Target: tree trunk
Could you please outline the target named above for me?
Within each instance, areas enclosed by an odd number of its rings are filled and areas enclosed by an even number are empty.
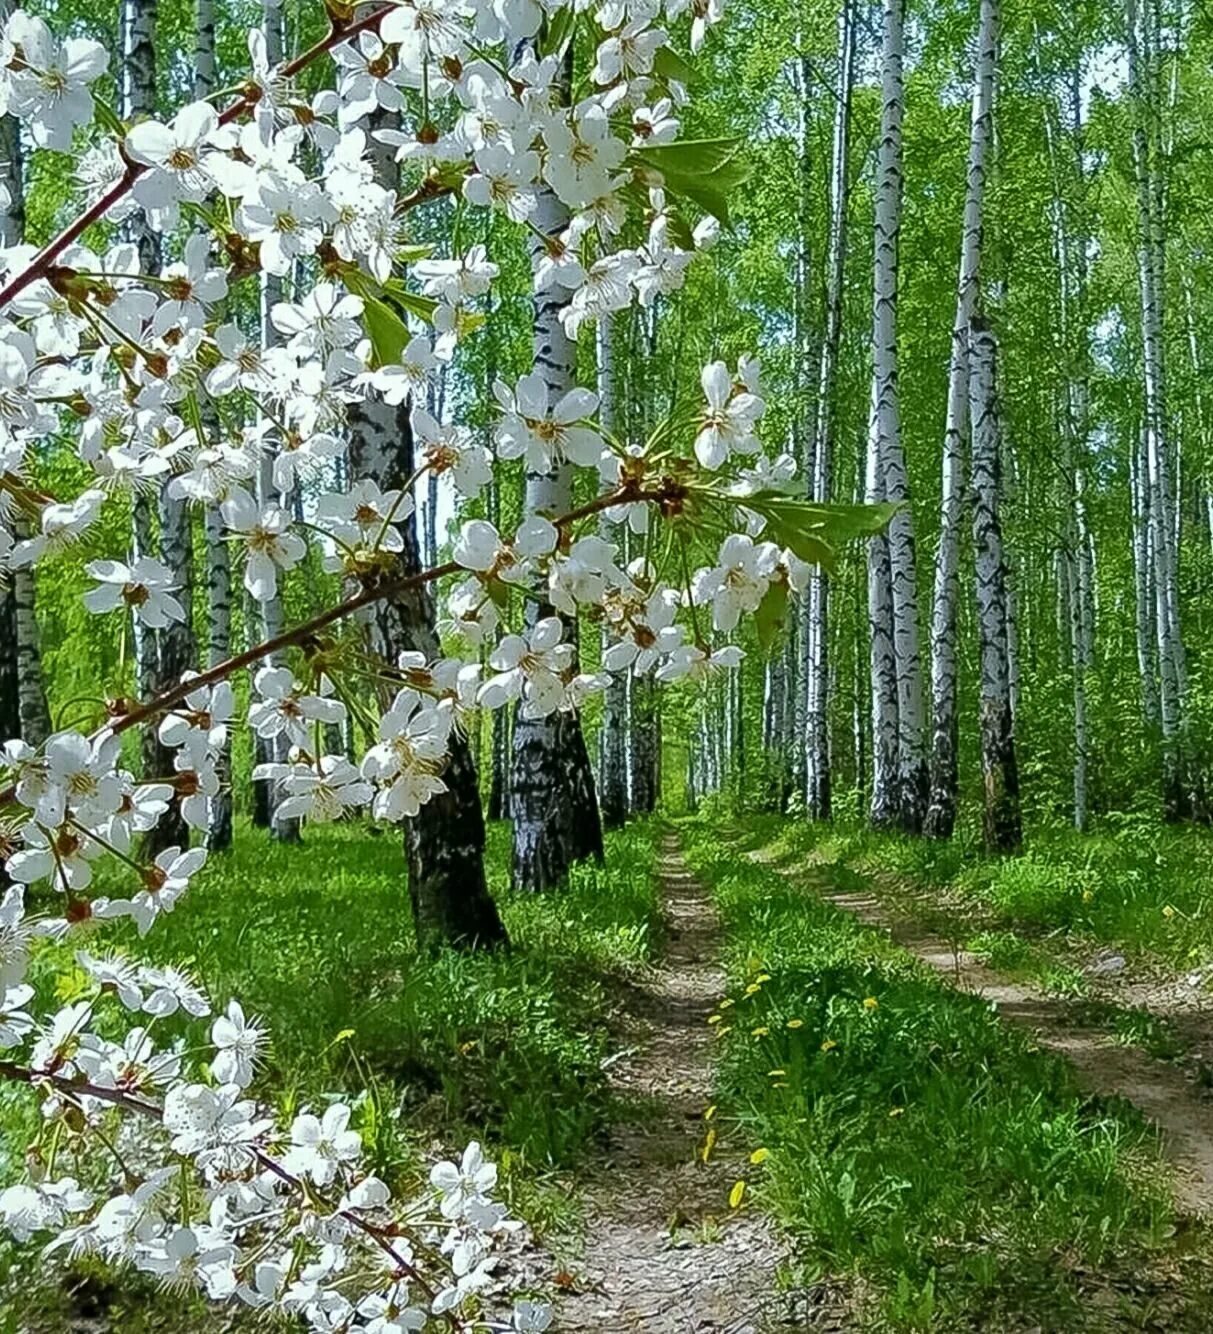
[[[537,892],[562,883],[575,861],[603,857],[602,831],[593,777],[578,714],[562,710],[543,718],[526,718],[520,707],[515,713],[511,800],[514,829],[513,876],[516,886]],[[575,383],[575,349],[560,323],[561,300],[550,290],[534,296],[534,368],[545,379],[550,403],[566,393]],[[571,505],[573,465],[565,461],[550,473],[526,473],[525,512],[561,513]],[[535,229],[530,246],[533,260],[544,250],[543,237],[556,236],[566,228],[569,213],[549,189],[542,188],[531,221]],[[531,601],[526,609],[528,626],[551,611]]]
[[[300,841],[300,822],[296,819],[278,819],[277,808],[286,797],[281,783],[265,781],[253,784],[253,824],[269,828],[275,841],[294,844]],[[263,348],[275,346],[281,338],[271,320],[272,309],[284,296],[282,278],[263,272],[261,276],[260,301],[261,341]],[[282,60],[284,51],[283,12],[278,0],[263,0],[263,19],[267,55],[272,68]],[[282,632],[284,616],[280,587],[274,597],[257,605],[256,619],[262,639],[270,639]],[[285,502],[273,484],[273,457],[266,451],[260,459],[256,481],[256,496],[259,506]],[[254,764],[285,761],[289,748],[284,736],[268,743],[254,734]],[[262,665],[281,665],[281,655],[270,655]]]
[[[603,829],[621,828],[627,817],[627,775],[624,767],[627,681],[623,673],[614,673],[604,694],[602,722],[600,735],[599,796]],[[605,431],[616,431],[612,352],[611,319],[604,316],[599,322],[597,331],[599,419]],[[600,517],[600,535],[607,540],[613,539],[612,525],[605,515]],[[601,641],[604,652],[610,646],[611,636],[604,624]]]
[[[467,947],[491,947],[506,941],[505,929],[487,887],[484,866],[485,828],[470,742],[461,727],[452,728],[448,758],[442,777],[447,790],[424,803],[417,816],[404,821],[409,890],[418,939]],[[371,478],[384,490],[401,489],[413,473],[413,440],[408,402],[395,409],[375,399],[350,408],[349,462],[352,479]],[[434,610],[428,587],[418,587],[375,604],[362,619],[370,650],[392,665],[401,651],[418,651],[430,662],[439,656]],[[401,525],[405,547],[398,557],[398,572],[403,576],[421,569],[415,524],[410,520]]]
[[[1018,848],[1022,839],[1012,700],[1006,565],[999,515],[1001,436],[996,380],[996,342],[992,332],[979,317],[973,317],[970,347],[970,416],[972,427],[973,536],[981,667],[980,713],[984,798],[983,834],[987,850],[1004,853]]]
[[[826,316],[818,383],[818,415],[812,486],[813,500],[827,504],[832,498],[832,473],[836,431],[836,386],[844,304],[844,288],[849,190],[849,148],[852,92],[854,77],[855,24],[852,0],[844,0],[838,15],[838,48],[830,175],[830,209],[826,267]],[[818,567],[810,578],[809,599],[807,775],[807,811],[811,819],[828,820],[832,812],[829,719],[829,582],[826,573]]]
[[[121,41],[121,85],[120,114],[127,123],[156,114],[156,56],[157,0],[122,0],[120,15]],[[132,632],[138,696],[147,700],[161,690],[160,643],[163,634],[149,628],[137,617],[132,617]],[[156,502],[149,492],[135,491],[132,495],[132,558],[160,558],[155,529]],[[138,245],[143,273],[155,276],[160,269],[160,243],[140,211],[122,225],[123,238]],[[155,727],[141,733],[142,764],[145,778],[164,778],[172,772],[172,752],[160,744]],[[188,840],[188,833],[175,809],[167,814],[146,839],[148,852],[154,854],[174,842],[182,844]]]
[[[40,716],[35,726],[42,740],[49,733],[50,725],[42,683],[36,624],[33,611],[34,582],[32,570],[24,568],[13,573],[0,591],[0,721],[1,741],[21,737],[35,745],[23,726],[23,695],[28,689],[33,697],[30,701]],[[0,182],[8,196],[8,205],[0,214],[0,239],[5,247],[20,245],[24,235],[24,198],[21,144],[18,121],[10,114],[0,119]],[[29,606],[25,617],[19,615],[18,583]],[[0,20],[11,16],[12,5],[4,0],[0,5]]]
[[[1152,567],[1162,753],[1162,800],[1167,819],[1181,819],[1191,814],[1183,750],[1186,704],[1186,663],[1179,618],[1175,512],[1166,413],[1164,359],[1164,242],[1162,208],[1161,151],[1156,138],[1157,100],[1152,67],[1149,4],[1143,21],[1136,0],[1125,0],[1130,99],[1133,116],[1132,144],[1138,218],[1137,261],[1140,296],[1145,442],[1145,487],[1149,498],[1148,527]]]
[[[874,754],[871,818],[876,825],[897,822],[910,833],[922,830],[930,782],[925,753],[925,722],[918,608],[916,558],[909,484],[901,440],[898,374],[897,292],[903,188],[902,159],[904,0],[885,0],[883,10],[881,137],[878,156],[874,254],[873,371],[866,494],[870,500],[902,502],[887,531],[869,546],[869,588]]]
[[[959,553],[964,487],[964,443],[969,397],[968,336],[979,288],[983,208],[988,154],[993,132],[992,108],[998,38],[999,0],[982,0],[977,48],[956,315],[953,327],[942,473],[940,532],[936,557],[932,636],[932,739],[930,803],[923,826],[932,837],[950,837],[954,827],[957,804],[957,625],[959,578]]]

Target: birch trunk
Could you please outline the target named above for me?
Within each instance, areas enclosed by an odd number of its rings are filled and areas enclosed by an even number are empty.
[[[578,715],[560,710],[544,718],[526,718],[519,709],[515,715],[511,791],[513,823],[513,875],[515,886],[537,892],[561,884],[576,861],[603,855],[602,832],[593,777]],[[545,379],[550,403],[565,394],[575,383],[575,350],[559,320],[562,301],[551,290],[534,296],[534,368]],[[573,467],[566,461],[549,473],[527,473],[524,504],[527,512],[559,513],[571,506]],[[531,251],[533,260],[544,249],[544,237],[558,236],[568,224],[568,212],[550,190],[541,188],[532,221]],[[528,625],[550,610],[528,603]]]
[[[1175,508],[1166,417],[1163,333],[1164,259],[1162,172],[1156,129],[1157,98],[1152,69],[1151,5],[1143,16],[1136,0],[1125,0],[1130,99],[1133,116],[1132,145],[1137,201],[1137,262],[1140,297],[1146,469],[1145,486],[1149,498],[1148,527],[1153,579],[1154,613],[1157,648],[1159,714],[1162,750],[1162,796],[1165,816],[1175,820],[1191,814],[1183,754],[1185,722],[1186,664],[1179,618]]]
[[[874,233],[873,366],[866,493],[870,500],[902,502],[887,531],[869,544],[869,605],[874,767],[871,818],[877,826],[898,822],[909,832],[921,832],[930,784],[925,752],[925,721],[917,589],[917,568],[909,483],[901,439],[898,370],[897,306],[903,185],[902,154],[904,27],[904,0],[885,0],[883,8],[881,134],[878,155]]]
[[[21,736],[20,690],[20,667],[17,640],[17,612],[14,582],[10,576],[0,589],[0,740],[14,739]],[[0,242],[7,248],[20,244],[24,230],[24,202],[19,124],[14,116],[4,115],[0,120],[0,183],[8,202],[0,213]],[[5,0],[0,1],[0,21],[8,20],[13,6]]]
[[[818,344],[814,336],[810,314],[810,285],[813,268],[811,218],[812,156],[809,117],[813,79],[812,64],[806,55],[798,56],[793,67],[797,98],[797,155],[798,159],[797,246],[793,319],[796,350],[797,402],[793,422],[794,445],[797,462],[805,479],[806,493],[811,494],[814,474],[816,415],[811,409],[811,396],[818,382]],[[791,790],[807,800],[807,780],[811,623],[811,597],[807,593],[800,596],[796,611],[797,668],[792,693],[792,730],[789,760]],[[797,32],[797,45],[805,39]]]
[[[21,737],[32,745],[40,745],[51,730],[42,672],[38,629],[35,612],[35,583],[32,568],[26,567],[13,571],[0,596],[0,721],[4,739]],[[9,114],[0,118],[0,183],[8,193],[8,205],[0,214],[0,236],[5,247],[18,245],[23,241],[25,215],[22,152],[18,120]],[[6,0],[0,4],[0,18],[7,19],[14,7]],[[17,538],[28,534],[14,515],[13,529]]]
[[[826,320],[818,377],[816,443],[811,494],[817,503],[828,503],[832,497],[832,471],[836,429],[836,387],[843,314],[849,183],[849,148],[854,67],[855,26],[852,0],[843,0],[838,19],[838,51],[831,155],[830,208],[826,265]],[[807,808],[810,819],[829,820],[832,810],[829,716],[829,585],[827,573],[817,567],[810,580],[807,704]]]
[[[603,829],[620,828],[626,820],[628,808],[627,774],[625,768],[625,741],[627,682],[623,674],[613,674],[604,695],[600,737],[599,796]],[[597,361],[599,404],[599,419],[606,432],[614,433],[617,429],[614,407],[614,387],[611,319],[603,316],[597,328]],[[613,525],[602,515],[599,534],[608,541],[614,538]],[[611,636],[604,623],[601,641],[604,653],[610,644]]]
[[[231,656],[232,594],[230,548],[224,537],[224,527],[217,508],[209,505],[204,512],[203,524],[207,603],[207,665],[214,666]],[[205,846],[212,852],[228,850],[233,842],[233,814],[231,748],[230,737],[217,756],[216,767],[221,787],[211,802]],[[194,82],[194,97],[198,101],[215,92],[215,0],[197,0]],[[205,438],[212,442],[220,438],[221,426],[213,402],[204,396],[200,405]]]
[[[957,634],[959,555],[964,483],[964,438],[967,422],[969,386],[968,349],[969,328],[978,296],[984,198],[988,156],[993,130],[992,110],[999,25],[999,0],[982,0],[977,46],[956,314],[953,326],[942,472],[940,532],[936,558],[932,633],[932,738],[930,803],[923,826],[932,837],[950,838],[955,823],[957,800]]]
[[[253,824],[269,828],[274,839],[285,844],[300,841],[300,822],[296,819],[279,819],[276,812],[286,795],[280,783],[263,782],[253,784]],[[273,347],[281,340],[271,320],[271,310],[284,296],[283,279],[262,272],[260,290],[261,343],[263,348]],[[263,21],[268,59],[272,68],[282,60],[284,50],[283,13],[279,0],[263,0]],[[260,624],[256,627],[264,640],[280,634],[285,623],[280,590],[274,597],[257,605],[255,620]],[[261,456],[256,481],[256,499],[263,506],[274,503],[285,504],[287,498],[278,494],[273,482],[273,458],[267,451]],[[283,736],[269,743],[254,735],[254,763],[285,760],[289,748]],[[282,655],[272,655],[264,660],[264,665],[278,665]]]
[[[1134,568],[1136,645],[1141,693],[1141,712],[1147,731],[1153,733],[1159,727],[1159,705],[1156,664],[1156,642],[1154,630],[1154,580],[1150,538],[1150,497],[1145,460],[1144,428],[1133,440],[1130,450],[1130,478],[1133,564]]]
[[[973,537],[981,666],[980,713],[984,800],[983,834],[987,850],[1003,852],[1017,850],[1022,840],[1018,777],[1014,738],[1010,646],[1008,637],[1007,568],[1002,539],[999,510],[1001,435],[996,382],[996,342],[993,334],[977,316],[971,325],[970,360],[970,417],[972,424]]]
[[[468,947],[489,947],[504,943],[507,935],[487,886],[484,867],[485,828],[470,742],[462,727],[452,731],[447,763],[441,775],[447,789],[422,806],[418,815],[404,822],[409,891],[418,940]],[[402,488],[413,474],[414,455],[409,403],[393,408],[377,400],[354,405],[350,413],[349,460],[353,478],[371,477],[384,490]],[[391,664],[402,651],[421,651],[430,662],[439,656],[433,604],[428,589],[423,586],[375,604],[362,622],[370,650]],[[406,545],[399,558],[399,573],[407,575],[421,569],[415,524],[411,520],[401,525]]]

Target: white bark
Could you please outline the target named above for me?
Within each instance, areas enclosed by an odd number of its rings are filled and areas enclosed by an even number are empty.
[[[1185,727],[1186,663],[1179,618],[1175,500],[1166,416],[1164,352],[1164,255],[1163,184],[1157,130],[1157,101],[1151,52],[1153,6],[1148,2],[1143,16],[1136,0],[1125,0],[1131,110],[1133,115],[1132,145],[1138,216],[1137,261],[1140,298],[1146,470],[1145,486],[1148,497],[1148,527],[1153,579],[1157,649],[1159,713],[1162,744],[1162,781],[1164,808],[1172,819],[1190,813],[1185,784],[1182,735]]]
[[[26,567],[14,571],[0,594],[0,632],[4,637],[0,649],[0,714],[5,739],[20,737],[32,745],[39,745],[50,733],[50,717],[46,698],[35,606],[35,580],[32,568]],[[0,214],[0,237],[6,247],[20,244],[24,236],[25,209],[22,152],[18,121],[7,114],[0,121],[0,181],[9,196],[9,204]],[[6,0],[0,3],[0,18],[7,18],[14,7]],[[25,527],[14,521],[14,532],[19,537],[25,535]]]
[[[949,837],[954,826],[957,800],[957,633],[959,550],[964,482],[964,441],[968,408],[968,331],[978,296],[984,198],[988,156],[993,132],[993,101],[999,26],[999,0],[982,0],[978,33],[956,314],[953,326],[942,472],[940,533],[936,557],[932,633],[932,742],[930,803],[924,828],[935,837]]]
[[[268,825],[275,839],[281,842],[297,842],[300,837],[299,821],[294,819],[278,819],[276,811],[286,795],[280,783],[260,784],[262,791],[254,794],[255,822]],[[284,287],[281,278],[263,272],[261,276],[260,299],[261,341],[263,348],[273,347],[281,340],[271,320],[272,307],[284,298]],[[282,60],[284,47],[282,6],[273,0],[264,0],[263,17],[267,54],[271,67]],[[275,596],[258,605],[259,632],[264,639],[273,638],[281,632],[285,623],[280,590]],[[262,455],[256,480],[256,491],[259,504],[285,503],[285,497],[279,495],[273,483],[273,459],[269,452]],[[286,760],[287,747],[284,737],[269,743],[254,737],[255,762]],[[277,664],[282,655],[272,655],[264,660],[266,665]]]
[[[849,150],[855,43],[855,26],[852,0],[844,0],[838,15],[838,50],[831,157],[829,226],[826,262],[826,322],[818,377],[816,442],[811,494],[818,503],[828,503],[832,497],[832,473],[836,428],[836,388],[843,315],[849,181]],[[807,679],[807,805],[810,818],[824,820],[832,816],[829,720],[829,577],[819,568],[812,574],[809,592]]]
[[[625,735],[628,680],[624,675],[615,673],[604,694],[599,753],[600,758],[598,792],[604,828],[617,828],[625,822],[628,808],[628,786],[625,765]],[[600,423],[607,433],[617,432],[611,318],[603,317],[599,322],[597,332],[597,371]],[[602,515],[599,533],[608,541],[616,541],[615,527]],[[604,652],[610,645],[612,637],[604,623],[601,642]]]
[[[1013,851],[1021,841],[1018,779],[1014,741],[1007,571],[999,514],[1000,424],[996,384],[996,345],[993,333],[976,317],[970,329],[970,415],[972,430],[973,539],[981,665],[980,684],[981,745],[985,801],[983,827],[986,846],[991,851]]]
[[[513,872],[515,885],[539,891],[561,883],[576,860],[602,856],[602,834],[594,783],[579,717],[560,711],[543,719],[525,719],[519,711],[515,720],[511,795],[514,843]],[[565,394],[575,384],[575,347],[560,324],[561,299],[551,288],[534,296],[534,368],[545,380],[550,403]],[[547,473],[526,473],[525,504],[527,512],[559,513],[571,506],[573,466],[566,461]],[[541,188],[532,218],[531,258],[542,252],[545,237],[557,237],[568,224],[568,211],[548,188]],[[541,609],[533,602],[528,605],[528,618],[533,621]],[[565,634],[575,633],[575,627],[568,626]]]
[[[915,548],[908,476],[902,447],[898,385],[897,303],[903,186],[902,151],[904,28],[904,0],[884,0],[882,47],[882,111],[876,187],[872,350],[873,362],[866,493],[870,500],[902,502],[886,533],[871,543],[869,551],[869,583],[874,768],[871,813],[874,823],[887,824],[896,819],[910,832],[920,831],[925,814],[928,784]]]

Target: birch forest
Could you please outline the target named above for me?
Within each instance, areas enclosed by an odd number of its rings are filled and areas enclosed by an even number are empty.
[[[1209,1332],[1213,1325],[1213,657],[1213,121],[1213,10],[1189,0],[38,0],[0,0],[0,1334],[407,1334],[631,1334]]]

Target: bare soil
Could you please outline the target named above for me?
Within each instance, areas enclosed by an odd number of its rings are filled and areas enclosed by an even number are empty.
[[[1039,1046],[1062,1055],[1073,1067],[1081,1085],[1094,1095],[1127,1099],[1159,1130],[1164,1151],[1174,1170],[1174,1196],[1177,1208],[1188,1215],[1213,1216],[1213,1104],[1206,1100],[1180,1066],[1153,1058],[1141,1049],[1118,1042],[1103,1028],[1078,1021],[1073,1004],[1000,974],[972,955],[889,906],[875,890],[833,891],[828,884],[828,867],[822,867],[821,895],[868,925],[885,931],[898,944],[960,989],[988,999],[1004,1021],[1030,1030]],[[1160,988],[1151,995],[1136,995],[1133,1001],[1166,1018]],[[1110,985],[1100,989],[1107,996],[1115,989]],[[759,851],[753,859],[766,860]]]
[[[611,1080],[623,1111],[582,1193],[586,1215],[585,1253],[572,1278],[575,1287],[558,1303],[557,1326],[562,1331],[663,1334],[757,1334],[787,1328],[838,1331],[852,1329],[837,1294],[825,1288],[798,1294],[780,1292],[779,1270],[786,1251],[773,1225],[754,1208],[730,1209],[728,1197],[743,1161],[741,1145],[732,1150],[725,1134],[705,1165],[701,1153],[707,1127],[703,1114],[712,1101],[712,1031],[706,1021],[726,987],[719,957],[719,924],[708,894],[683,864],[674,835],[666,836],[659,864],[667,945],[663,958],[631,986],[625,996],[620,1058],[611,1065]]]

